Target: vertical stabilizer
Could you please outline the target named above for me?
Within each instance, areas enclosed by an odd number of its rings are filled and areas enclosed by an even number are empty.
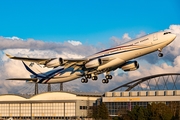
[[[44,68],[39,65],[36,63],[32,62],[22,61],[26,69],[31,73],[32,73],[32,74],[37,76],[38,75],[42,75],[42,76],[48,71],[52,69],[50,68]]]

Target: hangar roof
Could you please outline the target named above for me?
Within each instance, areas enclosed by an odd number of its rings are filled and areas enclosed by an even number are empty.
[[[30,96],[28,97],[24,95],[8,94],[1,94],[0,97],[0,102],[9,101],[38,101],[42,100],[46,101],[51,100],[87,100],[87,96],[89,100],[95,100],[103,95],[99,93],[78,93],[59,91],[56,92],[49,92],[41,93],[36,95]]]

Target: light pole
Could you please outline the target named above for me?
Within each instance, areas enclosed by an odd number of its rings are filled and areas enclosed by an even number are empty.
[[[129,99],[129,111],[131,111],[131,100],[133,99]]]

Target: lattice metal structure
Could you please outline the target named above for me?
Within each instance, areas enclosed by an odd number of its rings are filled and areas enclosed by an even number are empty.
[[[42,84],[30,83],[26,83],[22,86],[20,86],[16,89],[16,93],[19,94],[27,94],[32,95],[41,93],[51,91],[58,91],[62,90],[60,88],[60,84]],[[67,89],[70,88],[65,84],[64,84],[65,86],[63,91],[71,91]],[[14,94],[14,91],[11,91],[8,93],[13,94]]]
[[[135,80],[132,81],[125,84],[119,86],[111,90],[110,91],[110,92],[115,91],[141,91],[146,90],[144,91],[153,90],[180,90],[180,73],[168,73],[164,74],[161,74],[153,75],[145,77]]]

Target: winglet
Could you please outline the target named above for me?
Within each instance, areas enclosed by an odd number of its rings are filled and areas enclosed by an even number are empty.
[[[15,57],[11,55],[6,53],[6,56],[10,58],[11,58]]]

